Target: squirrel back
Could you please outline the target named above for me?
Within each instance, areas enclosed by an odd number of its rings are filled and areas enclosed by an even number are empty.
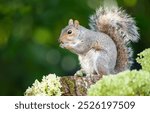
[[[134,20],[129,15],[124,12],[126,11],[119,9],[121,8],[115,7],[108,8],[106,7],[100,7],[96,12],[96,14],[92,15],[90,18],[90,26],[92,29],[93,30],[97,32],[101,32],[105,33],[110,36],[116,45],[117,51],[117,59],[116,63],[115,70],[116,73],[127,69],[130,68],[130,67],[132,63],[132,51],[131,47],[129,47],[130,42],[137,42],[139,38],[138,29],[135,24],[136,24]]]

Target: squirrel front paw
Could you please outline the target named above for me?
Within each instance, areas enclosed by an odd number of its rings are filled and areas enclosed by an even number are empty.
[[[79,70],[73,75],[83,77],[84,75],[84,73],[82,69],[80,70]]]

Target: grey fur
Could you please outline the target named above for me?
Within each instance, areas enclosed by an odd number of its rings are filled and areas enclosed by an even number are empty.
[[[130,42],[137,42],[139,38],[138,29],[135,24],[135,21],[128,15],[122,10],[116,7],[109,8],[105,7],[100,7],[96,12],[96,14],[92,15],[90,19],[90,26],[92,30],[86,29],[85,27],[81,26],[80,26],[78,20],[73,23],[71,22],[74,20],[71,20],[69,25],[65,27],[62,31],[59,39],[62,47],[67,49],[78,55],[82,70],[84,72],[88,75],[99,74],[101,75],[106,74],[112,74],[120,72],[130,68],[130,67],[132,63],[132,50],[130,47]],[[69,30],[73,30],[71,34],[67,34],[68,29]]]

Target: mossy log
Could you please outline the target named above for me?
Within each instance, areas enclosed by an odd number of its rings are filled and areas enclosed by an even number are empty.
[[[92,76],[85,76],[81,77],[77,76],[69,76],[61,77],[60,80],[62,87],[61,86],[62,96],[86,96],[87,94],[87,90],[90,86],[98,81],[101,77],[100,75],[96,75]]]

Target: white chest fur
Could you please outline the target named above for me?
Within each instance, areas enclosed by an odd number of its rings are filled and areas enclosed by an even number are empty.
[[[94,50],[90,50],[86,55],[79,55],[79,59],[81,66],[81,67],[85,72],[87,74],[93,74],[96,68],[96,64],[95,66],[97,58],[99,54],[98,53],[98,52]]]

